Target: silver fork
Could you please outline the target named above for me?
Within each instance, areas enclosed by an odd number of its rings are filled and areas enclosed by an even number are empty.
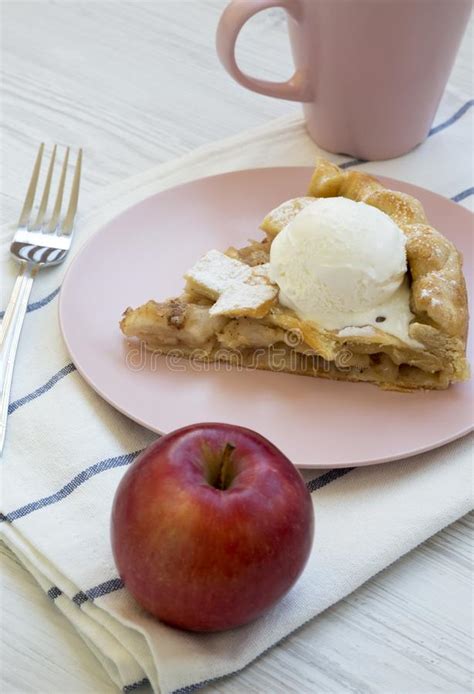
[[[10,247],[11,254],[20,264],[20,270],[0,327],[0,456],[3,450],[5,440],[10,394],[16,354],[33,282],[40,269],[61,263],[64,259],[71,245],[73,228],[78,202],[82,160],[82,148],[78,152],[67,211],[61,222],[61,214],[70,150],[66,149],[53,210],[49,220],[47,220],[48,203],[55,164],[57,149],[56,144],[53,149],[38,210],[35,216],[33,208],[44,151],[44,142],[39,149],[17,228]]]

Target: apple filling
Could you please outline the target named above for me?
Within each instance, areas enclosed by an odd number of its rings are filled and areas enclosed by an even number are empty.
[[[442,369],[442,361],[435,351],[420,351],[406,347],[395,338],[369,335],[363,340],[340,337],[336,334],[316,335],[299,330],[287,330],[280,326],[286,323],[287,316],[282,317],[278,311],[271,312],[262,320],[247,318],[230,318],[210,315],[208,306],[174,300],[160,304],[150,301],[140,310],[125,316],[126,332],[143,340],[148,349],[202,361],[226,362],[245,367],[330,378],[338,380],[350,380],[396,384],[400,389],[417,388],[422,384],[437,388],[446,386],[453,374]]]

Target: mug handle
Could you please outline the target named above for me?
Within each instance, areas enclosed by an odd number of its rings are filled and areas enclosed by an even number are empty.
[[[216,46],[219,59],[229,74],[240,84],[248,89],[265,95],[288,100],[303,102],[309,102],[313,100],[312,91],[306,73],[299,68],[287,82],[275,82],[254,78],[242,72],[237,64],[235,56],[235,45],[240,31],[245,23],[254,15],[263,10],[275,7],[281,7],[298,22],[301,16],[301,5],[300,0],[232,0],[223,13],[218,25],[216,37]]]

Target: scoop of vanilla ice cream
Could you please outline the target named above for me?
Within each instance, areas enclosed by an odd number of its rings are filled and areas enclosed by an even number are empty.
[[[280,287],[280,302],[296,311],[304,319],[312,320],[329,329],[372,324],[383,329],[390,327],[380,325],[379,310],[385,305],[405,314],[402,333],[407,333],[410,318],[408,285],[404,280],[407,268],[404,234],[388,215],[372,206],[341,197],[319,199],[302,210],[277,236],[272,243],[270,258],[270,278]],[[383,315],[383,321],[391,318]]]

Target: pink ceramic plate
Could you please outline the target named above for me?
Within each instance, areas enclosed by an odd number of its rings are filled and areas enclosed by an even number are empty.
[[[155,195],[127,210],[100,230],[76,257],[63,283],[59,307],[62,332],[73,361],[86,381],[115,408],[154,431],[165,432],[198,421],[220,421],[251,427],[270,439],[300,467],[337,467],[371,464],[408,456],[436,447],[467,433],[472,427],[472,382],[458,385],[445,391],[408,394],[381,391],[373,385],[342,383],[277,373],[227,370],[223,366],[197,369],[184,363],[168,364],[163,356],[152,361],[138,351],[130,353],[117,325],[126,306],[136,306],[151,298],[162,299],[181,293],[184,273],[206,250],[244,244],[249,237],[259,238],[258,224],[268,210],[306,190],[312,169],[304,167],[246,170],[198,180]],[[472,215],[466,209],[432,192],[399,181],[380,178],[389,187],[412,194],[421,200],[432,223],[454,242],[468,260],[472,257]],[[472,289],[472,266],[466,261],[467,282]]]

